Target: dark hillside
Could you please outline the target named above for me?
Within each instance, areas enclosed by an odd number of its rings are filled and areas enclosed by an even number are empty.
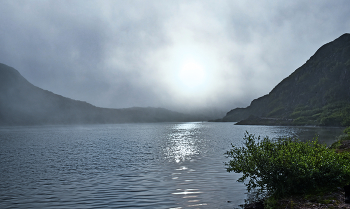
[[[269,94],[254,100],[251,103],[247,108],[237,108],[229,111],[222,121],[239,121],[247,118],[251,115],[257,116],[261,118],[288,119],[293,119],[293,125],[328,125],[341,126],[350,125],[350,34],[344,34],[335,40],[321,47],[307,62],[278,84]]]
[[[17,70],[6,65],[0,63],[0,125],[29,125],[52,124],[78,124],[101,123],[121,123],[144,122],[168,122],[183,121],[200,120],[197,118],[160,108],[133,108],[117,109],[99,108],[85,102],[70,99],[39,88],[33,85],[23,78]]]

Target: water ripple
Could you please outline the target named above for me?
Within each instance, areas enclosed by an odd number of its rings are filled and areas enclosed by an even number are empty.
[[[306,131],[302,128],[235,126],[231,123],[162,123],[160,124],[126,124],[104,125],[64,126],[17,127],[0,127],[0,208],[233,208],[243,203],[246,196],[244,185],[236,182],[240,175],[226,172],[223,163],[226,159],[222,156],[232,143],[240,146],[245,130],[254,133],[269,133],[275,136],[287,133],[297,135]],[[323,129],[321,133],[326,133]]]

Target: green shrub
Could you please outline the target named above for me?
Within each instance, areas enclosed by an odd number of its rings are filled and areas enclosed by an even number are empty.
[[[343,132],[346,134],[343,134],[337,137],[336,143],[335,141],[330,147],[332,149],[338,149],[342,144],[341,142],[343,141],[350,140],[350,127],[347,127]]]
[[[348,134],[343,134],[339,136],[338,135],[338,140],[339,142],[343,141],[350,140],[350,135]]]
[[[343,119],[342,123],[340,124],[343,126],[350,126],[350,114],[347,114]]]
[[[247,187],[248,191],[255,189],[270,196],[281,197],[288,195],[305,193],[319,189],[345,185],[350,183],[350,153],[338,153],[324,145],[319,144],[317,140],[308,142],[301,142],[287,138],[272,140],[267,137],[262,139],[246,132],[244,139],[244,146],[238,147],[232,145],[232,149],[225,153],[226,157],[231,158],[225,165],[228,172],[244,173],[242,177],[238,179],[238,182],[244,182]]]
[[[350,135],[350,126],[346,128],[343,132],[346,134]]]

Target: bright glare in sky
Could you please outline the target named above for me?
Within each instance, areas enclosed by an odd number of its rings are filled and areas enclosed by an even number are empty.
[[[184,45],[179,44],[175,46],[168,51],[167,58],[164,62],[162,68],[165,74],[163,79],[166,83],[166,86],[171,89],[174,94],[178,97],[183,98],[205,98],[209,96],[215,88],[214,84],[215,76],[216,76],[214,72],[217,67],[217,63],[215,61],[215,56],[205,47],[194,44],[188,44]]]
[[[206,78],[206,73],[204,67],[199,63],[194,60],[186,60],[182,65],[179,70],[178,77],[180,86],[181,85],[189,91],[199,91],[204,87]]]

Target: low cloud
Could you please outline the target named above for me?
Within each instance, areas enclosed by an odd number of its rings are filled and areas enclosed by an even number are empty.
[[[0,61],[15,68],[33,84],[53,92],[67,97],[85,101],[103,107],[119,108],[137,106],[146,106],[162,107],[180,111],[188,111],[212,108],[224,112],[236,107],[243,107],[249,105],[250,101],[267,93],[284,78],[307,61],[320,46],[350,31],[350,8],[347,1],[300,1],[286,2],[270,1],[266,2],[246,1],[117,1],[56,1],[52,0],[42,1],[25,0],[21,1],[4,0],[0,2],[0,22],[2,29],[0,33]],[[189,86],[186,90],[176,76],[185,60],[194,60],[196,66],[202,66],[206,84],[191,93]]]

